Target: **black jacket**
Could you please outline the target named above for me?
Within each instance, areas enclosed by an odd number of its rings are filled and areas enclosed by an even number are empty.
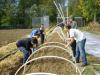
[[[19,47],[23,47],[27,49],[26,50],[32,51],[31,50],[30,48],[34,45],[32,43],[32,39],[30,38],[26,38],[24,39],[18,40],[16,44],[18,48]]]

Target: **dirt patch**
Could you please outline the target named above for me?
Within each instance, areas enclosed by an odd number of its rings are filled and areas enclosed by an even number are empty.
[[[11,29],[9,30],[0,30],[0,47],[1,47],[8,44],[12,42],[14,42],[20,38],[28,34],[33,30],[31,29]]]

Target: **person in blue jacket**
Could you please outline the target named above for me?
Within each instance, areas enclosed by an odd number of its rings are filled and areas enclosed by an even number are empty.
[[[32,31],[30,35],[30,38],[32,38],[32,37],[37,35],[37,34],[40,35],[40,30],[38,29],[36,29]],[[38,36],[38,37],[39,37],[40,36]]]

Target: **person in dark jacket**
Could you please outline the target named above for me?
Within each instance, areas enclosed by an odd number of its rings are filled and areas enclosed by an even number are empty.
[[[38,46],[38,41],[37,36],[33,36],[32,38],[25,38],[17,41],[16,45],[18,49],[22,52],[23,52],[24,55],[23,60],[23,64],[26,62],[29,56],[32,52],[31,47],[33,50],[36,49]]]
[[[41,44],[45,43],[44,42],[45,36],[44,30],[45,32],[44,27],[44,25],[42,24],[40,28],[40,32]]]

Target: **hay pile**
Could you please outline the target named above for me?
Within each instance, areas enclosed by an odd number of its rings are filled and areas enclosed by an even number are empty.
[[[52,35],[51,35],[47,38],[46,42],[56,42],[65,43],[65,41],[61,39],[59,35],[55,32],[56,33],[52,33]]]
[[[12,55],[5,59],[1,61],[0,62],[0,75],[14,75],[14,74],[18,68],[18,67],[22,66],[20,64],[20,59],[22,58],[22,54],[18,51],[16,54]]]
[[[30,56],[30,59],[37,58],[35,57],[48,56],[56,56],[63,57],[67,59],[70,59],[70,55],[69,52],[59,48],[49,47],[45,47],[45,48],[37,50],[35,53]]]
[[[13,43],[11,43],[7,45],[0,48],[0,54],[2,54],[2,57],[0,57],[1,58],[7,55],[8,53],[9,55],[12,51],[16,51],[17,50],[17,52],[8,56],[8,57],[0,61],[0,75],[14,75],[14,74],[19,67],[21,66],[20,61],[22,58],[22,53],[19,51],[18,51],[16,47],[15,42]]]
[[[13,43],[11,43],[7,45],[0,48],[0,58],[1,58],[15,50],[16,48],[15,42]]]
[[[26,65],[25,74],[33,73],[34,71],[34,73],[38,72],[42,72],[53,73],[59,75],[80,75],[79,72],[76,72],[76,67],[72,65],[73,64],[68,61],[66,61],[64,60],[59,58],[55,58],[51,57],[52,58],[42,58],[31,62],[30,65]],[[22,70],[16,75],[24,75],[22,74],[23,72],[22,71],[24,70]]]
[[[45,46],[54,45],[59,46],[65,48],[65,44],[62,44],[58,42],[47,42],[45,43],[39,47]]]

